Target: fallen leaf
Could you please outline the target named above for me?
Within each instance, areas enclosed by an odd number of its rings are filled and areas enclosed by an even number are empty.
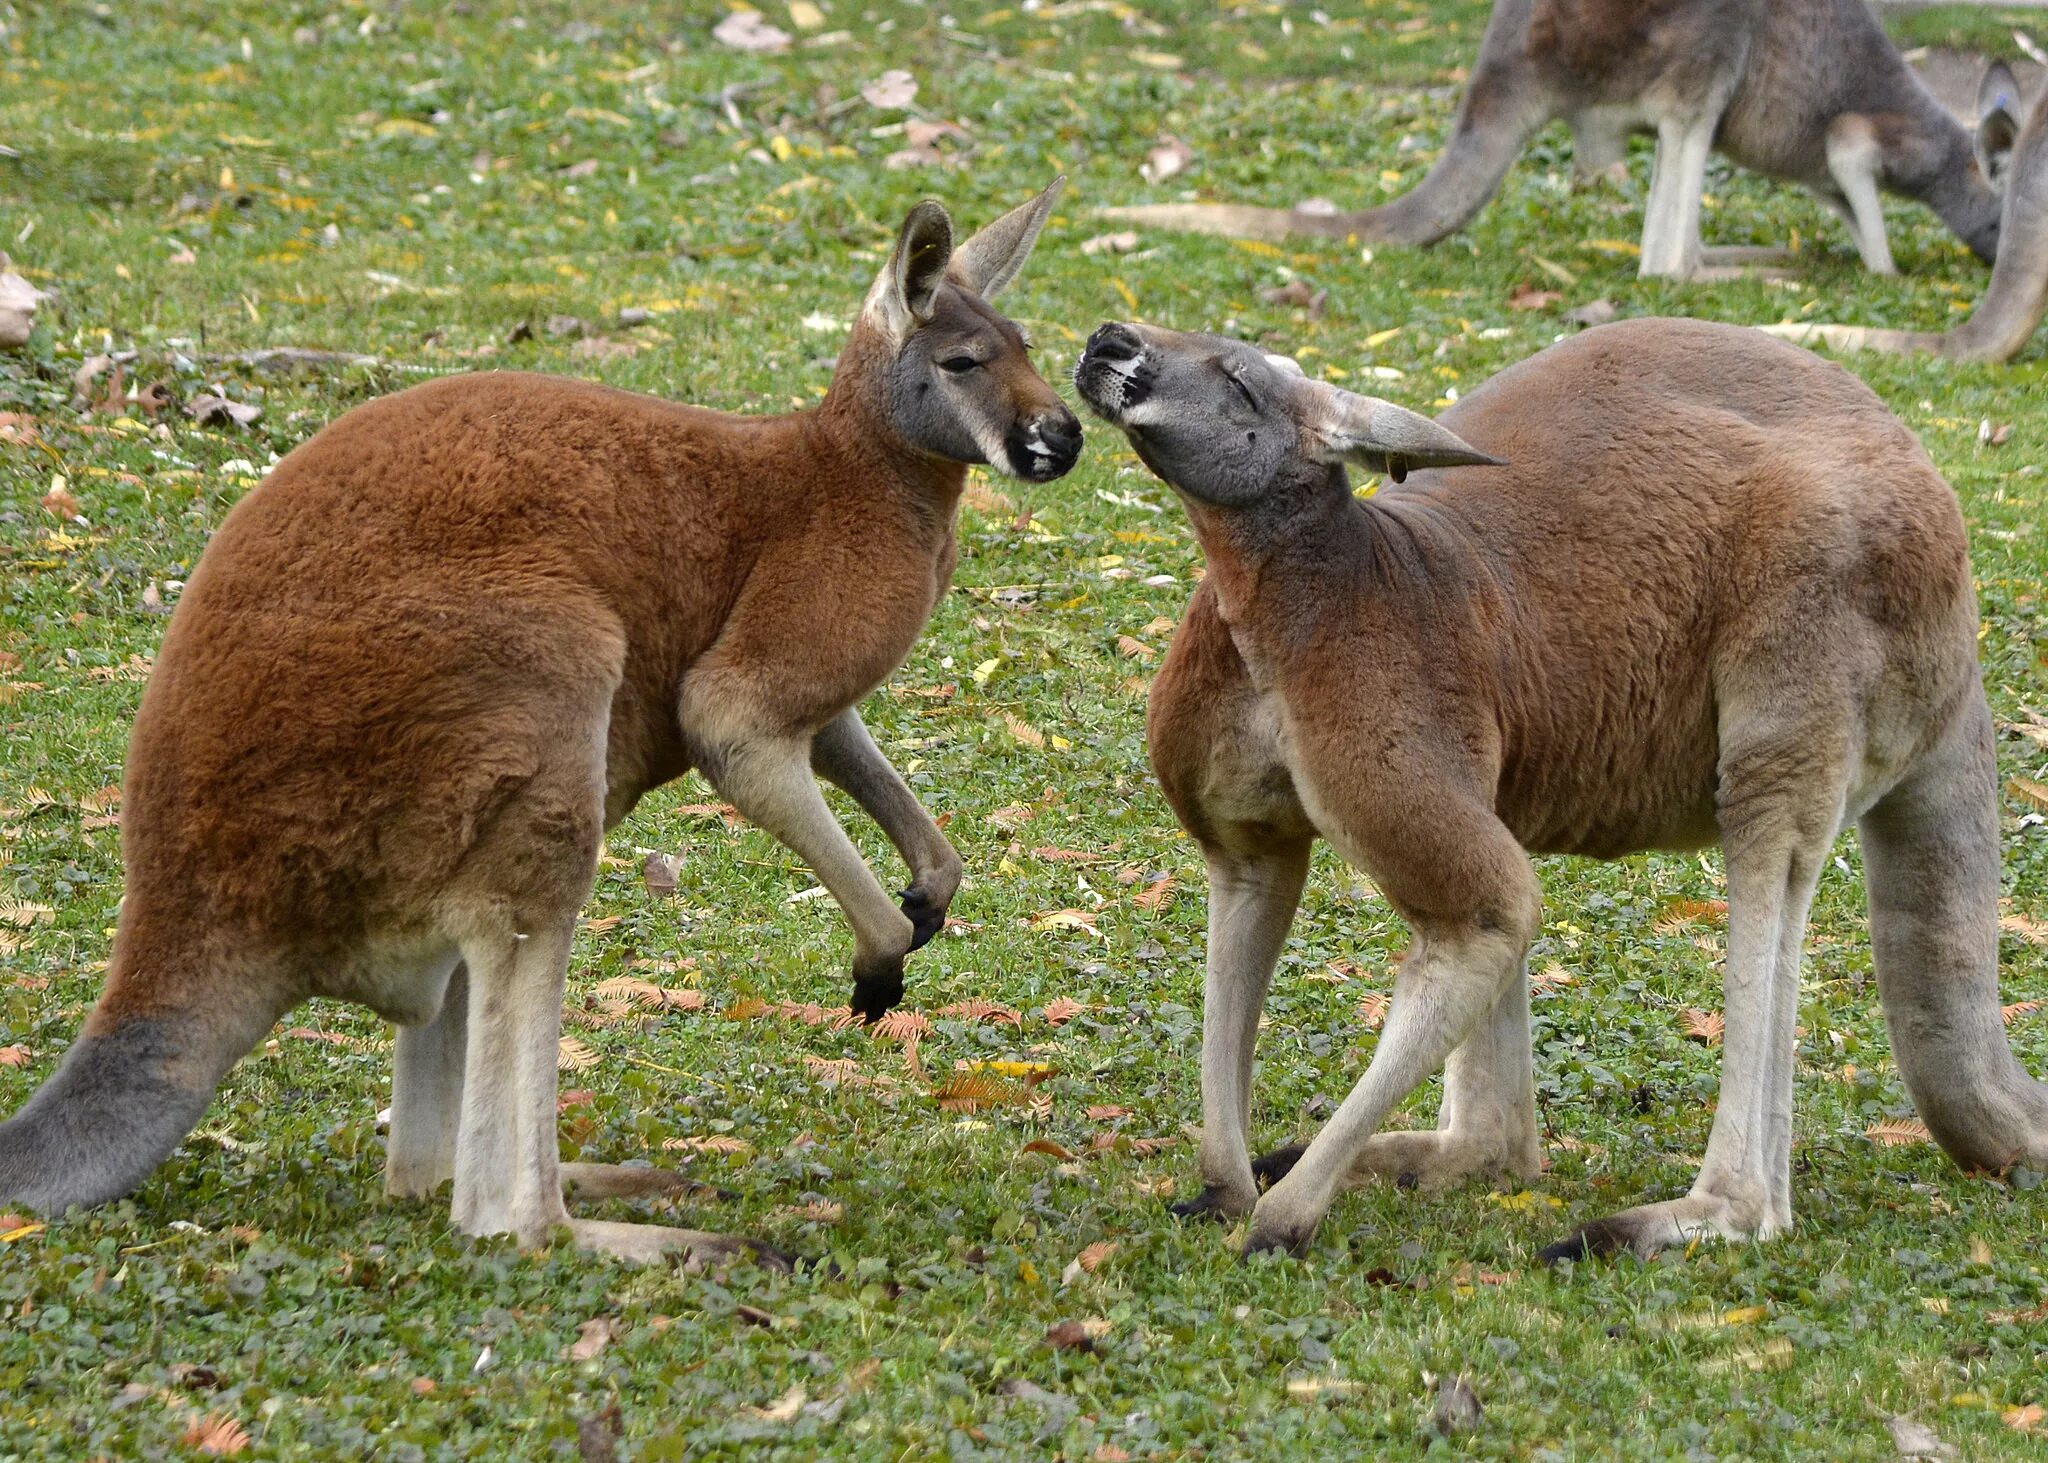
[[[1162,876],[1144,889],[1133,894],[1131,898],[1133,904],[1150,912],[1157,912],[1169,906],[1173,899],[1177,881],[1172,874]]]
[[[24,1045],[14,1044],[0,1048],[0,1067],[18,1068],[28,1065],[34,1057],[31,1049]]]
[[[1684,1038],[1710,1046],[1721,1044],[1725,1031],[1725,1018],[1721,1013],[1689,1008],[1680,1013]]]
[[[667,1152],[707,1153],[728,1156],[751,1152],[751,1144],[745,1140],[725,1134],[706,1134],[666,1139],[661,1146]]]
[[[1046,1331],[1043,1342],[1054,1351],[1091,1352],[1096,1350],[1096,1342],[1109,1334],[1112,1324],[1104,1317],[1089,1317],[1081,1319],[1070,1319],[1055,1324]]]
[[[1866,1138],[1883,1146],[1903,1146],[1932,1142],[1931,1132],[1925,1123],[1916,1118],[1888,1119],[1871,1126],[1866,1131]]]
[[[1358,1005],[1356,1014],[1368,1030],[1378,1030],[1383,1026],[1390,1004],[1390,997],[1383,993],[1372,993],[1362,998]]]
[[[1900,1458],[1910,1460],[1939,1460],[1959,1457],[1958,1450],[1952,1445],[1942,1441],[1930,1426],[1905,1416],[1893,1416],[1887,1420],[1887,1426]]]
[[[1032,808],[1022,805],[1009,805],[995,810],[985,816],[985,821],[998,828],[1008,831],[1013,831],[1036,816]]]
[[[1532,972],[1530,978],[1530,987],[1532,995],[1547,995],[1576,983],[1576,978],[1557,962],[1553,961],[1546,964],[1540,971]]]
[[[1081,1250],[1074,1263],[1085,1273],[1094,1274],[1120,1249],[1120,1242],[1105,1240],[1092,1243]]]
[[[215,393],[203,393],[192,398],[186,405],[186,414],[202,426],[220,425],[251,426],[261,417],[261,408],[251,404],[236,402]]]
[[[2029,944],[2048,945],[2048,922],[2017,913],[2008,913],[2000,917],[2000,929],[2017,935]]]
[[[239,1421],[224,1413],[210,1413],[202,1418],[195,1416],[186,1429],[182,1441],[208,1456],[235,1456],[247,1449],[250,1443],[249,1435]]]
[[[583,1322],[579,1329],[579,1337],[568,1349],[567,1356],[573,1363],[594,1360],[615,1337],[614,1323],[607,1317],[594,1317]]]
[[[835,1201],[823,1200],[812,1200],[798,1205],[790,1206],[787,1211],[791,1216],[803,1221],[828,1226],[839,1224],[844,1218],[844,1205]]]
[[[2043,1002],[2039,1000],[2025,1000],[2002,1006],[2001,1012],[2004,1023],[2010,1025],[2023,1016],[2031,1014],[2041,1009]]]
[[[877,1041],[904,1043],[917,1040],[932,1030],[930,1019],[921,1012],[899,1007],[873,1022],[870,1028],[870,1036]]]
[[[44,509],[65,522],[73,521],[82,516],[83,505],[68,489],[63,478],[58,478],[49,491],[40,497],[39,502]]]
[[[758,54],[773,54],[788,50],[792,39],[788,33],[769,23],[759,12],[751,10],[737,10],[730,13],[713,28],[712,36],[722,44],[737,50]]]
[[[1725,918],[1729,909],[1725,900],[1702,900],[1683,898],[1667,901],[1653,925],[1653,932],[1659,935],[1671,935],[1702,921]]]
[[[1012,737],[1021,745],[1035,749],[1044,748],[1046,741],[1044,733],[1012,713],[1005,712],[1003,720]]]
[[[1028,1085],[986,1072],[956,1072],[933,1091],[932,1096],[943,1110],[952,1112],[971,1113],[990,1106],[1021,1105],[1029,1101]]]
[[[1023,1147],[1021,1151],[1025,1153],[1038,1154],[1051,1157],[1061,1161],[1070,1161],[1076,1156],[1072,1151],[1052,1140],[1040,1138],[1029,1141]]]
[[[1289,1396],[1302,1400],[1333,1400],[1358,1395],[1368,1390],[1365,1382],[1357,1379],[1337,1377],[1293,1377],[1286,1382],[1285,1389]]]
[[[2029,1404],[2007,1410],[2000,1415],[2006,1426],[2018,1431],[2031,1432],[2048,1416],[2048,1408],[2040,1404]]]
[[[1033,917],[1031,923],[1034,930],[1071,929],[1082,930],[1092,935],[1100,935],[1096,915],[1090,911],[1069,908],[1043,913]]]
[[[788,11],[792,22],[801,30],[813,30],[821,28],[825,23],[825,16],[820,7],[811,0],[790,0]]]
[[[1022,1026],[1022,1014],[1015,1009],[986,999],[976,998],[966,1001],[953,1003],[937,1010],[935,1015],[973,1022],[988,1021],[999,1025]]]
[[[1097,235],[1083,242],[1080,247],[1084,255],[1091,256],[1101,252],[1128,253],[1138,248],[1141,239],[1136,232],[1125,230]]]
[[[1149,660],[1156,654],[1154,648],[1128,634],[1120,634],[1117,638],[1117,647],[1120,653],[1129,658]]]
[[[792,1421],[802,1412],[807,1394],[802,1385],[791,1387],[779,1400],[766,1407],[743,1409],[749,1414],[761,1420],[780,1424]]]
[[[861,87],[860,94],[873,107],[888,110],[901,110],[911,105],[917,95],[918,83],[910,72],[891,68]]]
[[[598,1053],[585,1043],[575,1038],[565,1036],[560,1039],[558,1046],[558,1066],[560,1070],[574,1072],[587,1070],[598,1065],[601,1059]]]
[[[2008,785],[2010,791],[2021,800],[2031,805],[2038,810],[2048,812],[2048,785],[2027,777],[2015,776],[2010,781]]]
[[[1988,418],[1980,420],[1977,436],[1979,444],[1997,447],[2005,445],[2011,438],[2014,426],[2010,423],[1994,423]]]
[[[1536,288],[1525,283],[1517,287],[1507,300],[1508,309],[1519,311],[1532,311],[1546,309],[1562,300],[1563,296],[1561,292]]]
[[[1063,996],[1054,999],[1045,1006],[1042,1013],[1049,1024],[1058,1026],[1091,1009],[1089,1004],[1070,997]]]
[[[673,896],[676,892],[683,860],[680,855],[656,852],[647,855],[642,868],[643,884],[650,897],[663,898]]]
[[[1131,1110],[1123,1106],[1112,1104],[1103,1104],[1086,1107],[1086,1115],[1092,1122],[1112,1121],[1129,1116]]]
[[[1140,170],[1141,176],[1149,183],[1157,184],[1177,175],[1185,170],[1194,157],[1192,148],[1179,138],[1169,134],[1164,136],[1149,150]]]

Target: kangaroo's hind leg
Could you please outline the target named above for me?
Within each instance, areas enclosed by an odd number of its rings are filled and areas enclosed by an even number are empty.
[[[1882,149],[1868,118],[1852,114],[1839,117],[1828,128],[1826,143],[1827,169],[1840,191],[1841,201],[1827,200],[1848,223],[1862,261],[1873,274],[1896,274],[1883,217],[1878,179],[1883,165]]]
[[[1843,815],[1850,722],[1848,710],[1783,685],[1732,695],[1723,710],[1718,810],[1727,869],[1729,935],[1724,974],[1725,1029],[1721,1089],[1702,1167],[1686,1197],[1642,1206],[1596,1221],[1542,1252],[1548,1262],[1628,1249],[1645,1256],[1702,1237],[1763,1241],[1791,1228],[1790,1173],[1795,1038],[1802,947],[1811,900]]]
[[[1697,115],[1664,120],[1658,127],[1658,139],[1641,242],[1639,276],[1693,279],[1705,276],[1699,228],[1705,173],[1718,117],[1718,109]]]
[[[394,1044],[393,1098],[386,1161],[386,1192],[394,1198],[416,1198],[430,1194],[454,1177],[460,1126],[464,1070],[467,1056],[468,984],[466,969],[454,958],[438,1013],[426,1023],[399,1027]]]

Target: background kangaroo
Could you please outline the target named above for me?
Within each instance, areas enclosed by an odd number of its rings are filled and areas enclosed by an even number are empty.
[[[1494,1171],[1529,1180],[1539,1171],[1524,953],[1539,930],[1539,890],[1528,852],[1605,856],[1721,843],[1730,901],[1723,1084],[1704,1163],[1689,1194],[1600,1220],[1545,1253],[1548,1259],[1626,1247],[1645,1253],[1704,1234],[1764,1239],[1789,1227],[1794,1043],[1802,940],[1815,883],[1840,829],[1860,825],[1880,991],[1901,1077],[1938,1142],[1965,1167],[2048,1166],[2048,1088],[2025,1073],[2006,1044],[1997,994],[1998,788],[1990,719],[1975,659],[1977,608],[1958,503],[1909,431],[1846,371],[1743,327],[1648,319],[1589,331],[1501,373],[1434,422],[1318,382],[1240,342],[1121,324],[1099,329],[1076,372],[1083,396],[1181,496],[1210,564],[1152,691],[1147,732],[1161,786],[1209,862],[1210,928],[1202,1069],[1204,1193],[1186,1211],[1251,1216],[1247,1249],[1304,1248],[1342,1183],[1364,1173],[1413,1174],[1429,1185]],[[1293,1168],[1260,1198],[1246,1140],[1256,1023],[1319,834],[1374,879],[1414,931],[1372,1064]],[[1379,1133],[1394,1105],[1449,1059],[1438,1130]],[[1507,464],[1419,474],[1362,502],[1348,488],[1346,461],[1390,469],[1489,461]]]
[[[2030,108],[2023,103],[2021,86],[2002,62],[1988,69],[1979,91],[1979,152],[1983,171],[2003,193],[2000,246],[1988,289],[1969,319],[1946,332],[1922,332],[1807,322],[1762,327],[1769,333],[1804,343],[1822,342],[1836,349],[1868,349],[1893,353],[1928,352],[1959,360],[2005,362],[2022,352],[2048,310],[2048,99],[2048,90],[2038,92]]]
[[[141,1182],[201,1116],[222,1076],[287,1009],[314,994],[360,1001],[399,1024],[386,1183],[394,1195],[424,1195],[453,1177],[456,1225],[536,1246],[565,1223],[583,1246],[639,1259],[677,1246],[718,1255],[745,1242],[699,1231],[568,1219],[561,1186],[597,1196],[660,1190],[673,1176],[557,1161],[556,1076],[560,1006],[577,913],[592,883],[603,835],[644,793],[692,768],[813,867],[855,929],[853,1010],[872,1018],[900,999],[904,956],[940,929],[962,870],[957,854],[876,748],[853,707],[901,662],[951,579],[956,505],[970,461],[1045,482],[1076,461],[1079,424],[1027,361],[1024,336],[986,303],[1018,274],[1054,204],[1059,182],[958,249],[938,203],[911,211],[817,409],[772,419],[729,416],[567,379],[499,373],[449,378],[359,407],[294,451],[224,521],[183,594],[140,709],[123,789],[126,890],[105,993],[57,1072],[0,1131],[0,1200],[53,1212],[119,1197]],[[914,876],[899,911],[831,815],[812,769],[845,788],[884,828]]]
[[[1759,250],[1703,251],[1699,237],[1700,199],[1709,151],[1718,150],[1744,168],[1807,187],[1847,222],[1864,264],[1874,272],[1894,272],[1878,195],[1885,190],[1926,203],[1984,260],[1998,252],[1999,203],[1974,164],[1969,136],[1916,79],[1862,0],[1497,0],[1447,145],[1421,184],[1394,202],[1362,211],[1326,213],[1220,205],[1162,205],[1106,211],[1127,221],[1250,237],[1311,234],[1415,245],[1431,244],[1462,228],[1489,200],[1531,136],[1558,118],[1574,129],[1576,172],[1590,177],[1623,160],[1629,134],[1654,131],[1658,142],[1641,244],[1641,276],[1701,277],[1716,263],[1755,263]]]

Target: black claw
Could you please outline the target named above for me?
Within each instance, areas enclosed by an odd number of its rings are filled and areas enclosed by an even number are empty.
[[[914,951],[922,947],[943,930],[946,922],[947,908],[913,886],[900,894],[902,912],[913,923],[913,937],[909,950]]]
[[[1306,1234],[1293,1238],[1282,1235],[1268,1235],[1254,1232],[1245,1242],[1242,1254],[1247,1260],[1258,1254],[1278,1252],[1297,1258],[1304,1258],[1309,1252],[1312,1234]]]
[[[1613,1255],[1632,1248],[1632,1242],[1622,1227],[1609,1220],[1599,1220],[1585,1226],[1566,1238],[1543,1249],[1538,1258],[1548,1266],[1567,1261],[1578,1262],[1601,1256]]]
[[[901,1003],[904,991],[903,973],[899,962],[894,969],[867,976],[856,975],[850,1004],[853,1014],[864,1024],[873,1023]]]
[[[1286,1177],[1306,1151],[1306,1144],[1292,1143],[1275,1149],[1253,1161],[1252,1168],[1255,1180],[1262,1189],[1269,1188]]]
[[[1227,1222],[1237,1216],[1225,1204],[1222,1197],[1223,1191],[1216,1185],[1207,1185],[1195,1198],[1171,1205],[1169,1211],[1174,1217],[1182,1219],[1206,1219],[1218,1222]]]

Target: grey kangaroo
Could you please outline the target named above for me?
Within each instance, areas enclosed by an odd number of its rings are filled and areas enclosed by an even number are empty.
[[[1967,321],[1944,332],[1929,332],[1810,322],[1763,327],[1769,333],[1804,343],[1823,343],[1837,350],[1863,349],[1891,353],[1929,352],[1960,361],[2007,362],[2024,350],[2048,310],[2048,89],[2028,108],[2022,103],[2019,84],[2002,62],[1988,69],[1979,91],[1979,156],[1984,172],[2002,191],[2001,245],[1988,289]]]
[[[1862,0],[1497,0],[1446,148],[1420,185],[1392,203],[1361,211],[1325,213],[1228,205],[1183,204],[1105,210],[1127,221],[1244,237],[1320,235],[1413,245],[1431,245],[1461,228],[1487,203],[1532,135],[1554,120],[1567,120],[1575,134],[1575,171],[1591,177],[1622,161],[1629,134],[1652,131],[1658,144],[1641,244],[1640,273],[1646,277],[1702,278],[1767,257],[1763,250],[1703,250],[1698,233],[1707,155],[1715,149],[1745,168],[1808,188],[1847,222],[1864,264],[1874,272],[1895,273],[1879,202],[1883,190],[1925,202],[1980,257],[1990,262],[1998,249],[2000,203],[1975,163],[1970,135],[1918,81]]]
[[[1534,1178],[1540,1165],[1525,962],[1541,913],[1530,852],[1619,857],[1644,849],[1722,846],[1730,901],[1723,1081],[1702,1167],[1688,1194],[1597,1220],[1545,1253],[1548,1259],[1626,1248],[1645,1254],[1701,1236],[1764,1240],[1790,1228],[1794,1034],[1808,906],[1839,831],[1860,827],[1880,993],[1902,1082],[1938,1142],[1966,1168],[2048,1167],[2048,1088],[2024,1071],[2007,1044],[1998,997],[1999,796],[1992,727],[1976,659],[1977,607],[1959,504],[1912,434],[1847,371],[1744,327],[1652,318],[1587,331],[1496,376],[1435,422],[1302,376],[1293,364],[1232,340],[1112,323],[1094,334],[1076,374],[1081,394],[1180,495],[1209,564],[1150,694],[1148,744],[1164,793],[1208,860],[1210,930],[1201,1077],[1203,1194],[1188,1209],[1250,1219],[1247,1248],[1303,1250],[1341,1185],[1378,1172],[1437,1186],[1477,1174]],[[1256,1028],[1318,835],[1374,879],[1414,932],[1372,1062],[1306,1152],[1271,1156],[1263,1198],[1247,1145]],[[1397,1102],[1449,1061],[1437,1130],[1379,1132]],[[1346,480],[1347,461],[1390,472],[1397,484],[1359,501]]]

